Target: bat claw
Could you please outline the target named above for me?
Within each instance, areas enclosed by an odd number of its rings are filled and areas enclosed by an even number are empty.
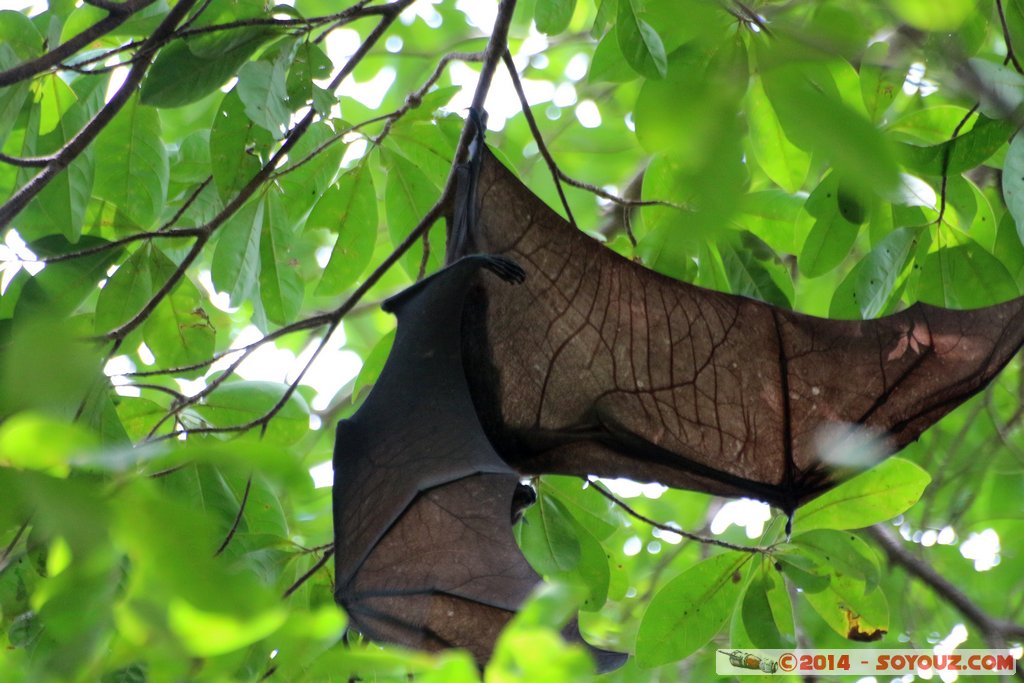
[[[494,273],[507,282],[515,284],[520,284],[525,281],[526,277],[525,271],[517,262],[510,258],[498,255],[492,255],[487,257],[487,261],[484,265],[487,269]]]

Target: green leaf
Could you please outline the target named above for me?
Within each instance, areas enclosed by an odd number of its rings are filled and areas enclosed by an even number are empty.
[[[122,252],[121,248],[107,248],[86,255],[49,264],[26,284],[16,304],[14,317],[46,315],[59,317],[68,317],[98,288],[98,284],[105,276],[107,270],[119,257]],[[29,243],[29,248],[39,257],[55,256],[93,248],[101,248],[110,243],[106,240],[91,236],[83,236],[77,244],[71,244],[61,236],[52,235]]]
[[[729,551],[698,563],[668,583],[655,594],[641,620],[636,641],[636,659],[640,667],[647,668],[683,659],[710,641],[721,629],[730,616],[742,593],[744,568],[751,560],[752,554]]]
[[[773,64],[774,54],[760,55],[768,65],[763,67],[762,78],[765,91],[789,139],[804,150],[820,155],[833,165],[836,174],[859,189],[884,192],[897,187],[899,180],[898,169],[892,147],[889,142],[863,115],[852,109],[843,101],[832,75],[823,64],[810,62],[784,62]]]
[[[1009,213],[1013,216],[1021,241],[1024,242],[1024,136],[1019,131],[1011,140],[1004,162],[1002,178],[1002,186],[1003,196]]]
[[[295,232],[283,210],[278,193],[270,192],[265,197],[264,221],[259,241],[260,270],[259,279],[261,300],[269,320],[282,325],[296,320],[304,295],[304,286],[297,269],[298,263],[292,254]]]
[[[840,199],[842,191],[834,174],[823,180],[807,200],[806,211],[816,219],[804,243],[798,262],[801,273],[808,277],[818,277],[830,271],[840,264],[849,254],[859,232],[860,226],[847,220],[841,209]]]
[[[835,290],[829,310],[830,317],[849,319],[868,319],[877,317],[887,311],[897,280],[906,268],[917,245],[918,230],[913,228],[900,228],[890,233],[869,252],[850,272]]]
[[[574,519],[599,541],[605,540],[622,525],[616,512],[617,508],[613,503],[589,487],[584,487],[579,478],[554,475],[546,475],[539,479],[537,487],[555,497],[571,512]]]
[[[821,566],[829,568],[833,573],[850,577],[865,582],[868,588],[872,588],[878,584],[880,573],[879,559],[876,552],[858,536],[847,531],[840,531],[829,529],[818,529],[799,534],[792,541],[795,546],[818,561]]]
[[[390,153],[385,156],[387,169],[387,182],[385,190],[385,206],[389,233],[393,244],[397,245],[407,238],[410,232],[428,212],[438,197],[439,191],[419,167],[398,154]],[[417,243],[410,248],[400,261],[406,273],[414,278],[419,274],[423,253],[422,243]],[[439,268],[442,259],[439,253],[443,250],[441,244],[433,244],[426,270],[430,272]]]
[[[641,75],[651,78],[664,78],[668,72],[668,62],[664,44],[657,31],[641,17],[636,6],[636,0],[619,0],[616,30],[619,47],[628,64]]]
[[[16,415],[6,420],[0,427],[0,466],[43,471],[56,476],[67,476],[71,462],[84,451],[98,446],[96,436],[78,424],[70,424],[28,412]]]
[[[775,264],[761,260],[755,256],[754,250],[745,244],[733,243],[723,239],[717,244],[731,289],[733,293],[761,300],[783,308],[792,308],[792,303],[789,297],[780,287],[769,271]],[[780,279],[789,280],[789,274],[777,268]],[[745,233],[746,241],[758,239],[749,233]],[[771,257],[776,256],[772,252]]]
[[[756,80],[748,91],[746,108],[751,148],[758,164],[771,180],[790,193],[796,192],[802,187],[810,168],[810,155],[789,141],[763,89],[760,80]]]
[[[203,306],[203,299],[198,288],[185,276],[157,306],[142,327],[145,342],[156,358],[159,365],[166,368],[190,365],[210,358],[214,350],[215,330]],[[177,266],[155,246],[151,251],[150,270],[154,287],[159,287],[169,280]],[[188,377],[203,374],[204,369],[181,373]]]
[[[134,97],[105,128],[95,144],[105,152],[97,158],[94,194],[112,203],[137,226],[145,229],[150,227],[160,215],[166,203],[169,174],[168,156],[161,138],[161,126],[159,116],[155,109],[137,104]]]
[[[221,198],[226,201],[251,180],[262,167],[258,150],[270,146],[270,136],[268,132],[254,124],[245,113],[243,104],[237,93],[233,90],[224,97],[212,125],[210,136],[210,148],[213,177]]]
[[[90,145],[70,163],[66,169],[52,178],[17,217],[18,230],[27,239],[60,233],[72,242],[78,241],[81,234],[87,206],[92,192],[94,177],[94,146]],[[48,154],[55,153],[77,134],[87,120],[87,114],[81,102],[76,102],[60,118],[52,132],[39,138],[34,151],[38,154]],[[28,174],[22,169],[22,182],[36,173]]]
[[[156,107],[178,107],[195,102],[216,90],[235,74],[256,50],[277,33],[265,27],[242,27],[208,34],[198,39],[175,40],[161,50],[143,81],[140,95],[142,103]]]
[[[196,407],[197,412],[212,425],[218,427],[228,427],[246,424],[262,418],[281,400],[288,385],[264,381],[238,381],[224,384],[206,398],[203,404]],[[263,438],[270,443],[285,446],[292,446],[309,432],[309,407],[298,392],[293,392],[271,421]]]
[[[928,254],[923,263],[918,289],[919,300],[939,306],[961,309],[977,308],[1019,297],[1019,290],[1013,277],[999,260],[974,241],[964,236],[958,236],[962,244],[941,248]]]
[[[613,25],[608,32],[599,42],[594,51],[588,72],[588,83],[612,82],[619,83],[633,80],[639,77],[637,73],[623,57],[622,51],[619,45],[617,28]]]
[[[265,202],[258,200],[250,200],[225,223],[220,230],[211,268],[211,277],[217,291],[229,293],[232,306],[238,306],[255,293],[261,270],[260,265],[260,239],[263,231]]]
[[[789,618],[787,634],[792,634],[792,615],[788,594],[783,590],[779,591],[781,580],[769,563],[762,562],[746,589],[742,601],[741,609],[739,613],[746,633],[753,645],[760,648],[782,648],[789,645],[777,621],[778,617]],[[777,598],[772,592],[783,594],[785,601],[784,605]],[[785,613],[779,615],[774,614],[773,607]]]
[[[44,316],[18,317],[10,338],[0,354],[0,416],[6,417],[19,410],[31,410],[66,421],[74,421],[82,403],[98,383],[104,382],[100,352],[97,345],[83,341],[85,331],[62,318],[53,318]]]
[[[154,293],[153,285],[149,267],[151,260],[151,246],[148,242],[135,251],[117,270],[107,281],[100,293],[96,308],[95,329],[98,334],[108,332],[126,323],[144,307]]]
[[[540,574],[547,575],[562,575],[573,571],[579,566],[582,556],[581,547],[571,515],[555,497],[547,495],[542,489],[538,494],[538,501],[525,511],[520,529],[520,542],[524,552]]]
[[[967,61],[970,68],[981,83],[978,94],[979,100],[979,110],[991,119],[1007,119],[1024,103],[1024,76],[1016,72],[1013,68],[979,58],[972,58]]]
[[[867,589],[864,582],[849,577],[832,574],[827,588],[817,592],[804,591],[803,595],[815,610],[835,632],[847,639],[859,642],[867,642],[881,639],[889,629],[889,613],[888,604],[884,594],[879,588]]]
[[[341,164],[345,146],[340,137],[324,122],[313,123],[289,152],[289,163],[276,178],[281,188],[286,211],[292,224],[298,226],[302,224],[319,199],[330,186]]]
[[[898,156],[907,169],[926,175],[942,175],[945,167],[946,175],[958,174],[974,168],[983,163],[1003,145],[1014,131],[1015,127],[1011,122],[992,119],[980,115],[971,130],[943,143],[925,147],[900,142],[897,148]]]
[[[928,473],[912,462],[898,457],[892,457],[841,484],[798,509],[794,518],[793,528],[801,533],[817,529],[857,529],[888,520],[907,510],[918,500],[931,479]]]
[[[888,0],[888,4],[895,12],[900,17],[913,27],[925,31],[951,32],[958,28],[976,9],[976,0]]]
[[[316,291],[317,296],[335,296],[352,286],[370,263],[377,238],[377,201],[371,174],[367,164],[361,163],[341,177],[337,185],[327,190],[309,216],[306,227],[322,227],[339,234]]]
[[[244,616],[225,613],[209,612],[198,609],[185,600],[173,599],[168,607],[169,627],[175,632],[192,655],[200,657],[211,657],[234,651],[264,638],[275,632],[286,621],[286,611],[282,606],[255,616],[249,615]]]
[[[261,60],[245,63],[238,72],[238,82],[235,89],[244,105],[246,114],[250,120],[271,133],[273,139],[280,139],[286,129],[291,113],[287,105],[287,94],[285,84],[287,63],[279,58],[272,61]]]
[[[72,89],[56,74],[47,74],[32,83],[34,94],[34,100],[40,110],[39,129],[39,135],[45,135],[55,130],[66,112],[77,102],[78,98]]]
[[[290,108],[295,109],[305,103],[311,101],[316,104],[318,86],[311,81],[328,78],[331,72],[332,64],[320,45],[307,40],[300,43],[297,48],[294,59],[289,67],[286,85]],[[330,110],[329,105],[325,111],[317,107],[319,113],[327,115]]]
[[[550,35],[561,33],[567,29],[575,9],[576,0],[540,0],[535,4],[534,19],[538,31]]]
[[[19,61],[27,61],[40,55],[44,49],[44,39],[30,19],[21,12],[10,10],[2,10],[0,14],[0,43],[8,47],[15,54]]]

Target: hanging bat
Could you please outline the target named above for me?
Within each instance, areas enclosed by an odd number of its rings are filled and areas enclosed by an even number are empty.
[[[488,659],[498,634],[540,579],[519,551],[510,528],[524,501],[518,474],[494,452],[475,414],[463,368],[461,349],[463,302],[472,282],[483,270],[506,288],[523,281],[523,270],[503,256],[469,256],[385,302],[385,309],[397,315],[399,323],[391,354],[371,394],[353,417],[338,423],[335,453],[334,518],[336,542],[336,599],[346,608],[352,622],[368,637],[428,650],[465,646],[482,665]],[[592,653],[605,671],[620,664],[624,656],[593,648]],[[565,635],[579,640],[574,624]]]
[[[867,321],[833,321],[802,315],[753,300],[703,289],[656,274],[611,252],[570,226],[500,164],[478,139],[471,161],[460,170],[460,186],[449,235],[448,267],[386,302],[399,319],[395,342],[380,379],[354,417],[339,423],[335,451],[336,597],[358,629],[371,638],[431,650],[454,646],[468,648],[482,665],[488,660],[498,634],[539,579],[520,554],[512,536],[521,476],[547,473],[629,478],[722,495],[760,498],[789,512],[838,482],[849,470],[829,465],[827,450],[841,447],[834,435],[845,430],[854,439],[872,438],[879,457],[896,451],[991,380],[1024,342],[1024,299],[973,311],[954,311],[918,304],[890,317]],[[599,669],[614,668],[624,656],[594,649]]]

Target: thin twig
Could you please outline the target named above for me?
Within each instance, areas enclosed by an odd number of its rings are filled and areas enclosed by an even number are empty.
[[[317,115],[312,107],[307,113],[289,132],[285,140],[271,158],[218,214],[203,226],[203,232],[172,275],[138,312],[130,320],[104,335],[109,339],[123,338],[141,325],[184,276],[188,268],[196,259],[215,230],[225,223],[271,175],[277,166],[310,127]],[[390,11],[382,16],[380,21],[329,85],[330,90],[336,89],[380,39],[400,13],[413,0],[398,0],[386,6]],[[193,4],[196,0],[182,0]]]
[[[291,595],[325,565],[329,559],[333,556],[334,550],[333,545],[313,566],[298,579],[283,593],[282,598],[287,599]]]
[[[252,480],[252,474],[247,479],[242,498],[239,504],[238,510],[231,527],[227,533],[223,541],[214,553],[214,557],[218,557],[228,546],[236,533],[244,514],[251,488]]]
[[[520,79],[510,53],[506,50],[503,55],[504,62],[520,102],[522,110],[538,148],[548,166],[570,225],[577,226],[576,222],[561,184],[558,167],[547,147],[528,102]]]
[[[1024,73],[1024,69],[1016,56],[1013,47],[1008,25],[1005,14],[1002,0],[996,0],[997,13],[999,17],[1006,48],[1006,60],[1013,64],[1018,73]]]
[[[117,114],[134,94],[146,73],[156,50],[156,45],[170,35],[197,0],[181,0],[168,14],[140,49],[139,58],[129,71],[123,83],[110,99],[74,137],[62,146],[49,164],[16,191],[0,208],[0,227],[6,227],[28,204],[35,197],[61,172],[76,159]],[[110,19],[120,22],[124,18],[108,15]],[[142,7],[153,1],[143,0]],[[0,77],[0,86],[4,84]]]
[[[43,168],[54,160],[54,156],[28,157],[17,157],[0,153],[0,161],[9,165],[24,168]]]
[[[168,230],[161,232],[144,232],[135,234],[113,241],[76,251],[39,258],[32,261],[27,259],[26,262],[39,262],[49,264],[80,258],[120,247],[137,241],[150,240],[156,238],[190,238],[199,236],[204,232],[197,228],[185,228],[176,230]]]
[[[716,539],[702,536],[688,532],[674,525],[664,524],[651,519],[636,510],[606,489],[594,479],[588,479],[588,484],[603,496],[621,508],[631,516],[643,522],[660,530],[678,535],[703,544],[712,545],[738,551],[757,554],[764,554],[768,552],[767,548],[755,546],[741,546]]]
[[[117,14],[111,14],[38,58],[22,63],[0,73],[0,87],[8,86],[27,79],[55,67],[80,50],[124,23],[131,15],[152,4],[155,0],[129,0],[124,3],[125,12]]]
[[[0,555],[0,570],[4,569],[8,559],[27,528],[31,520],[31,514],[25,520],[18,529],[13,538]]]

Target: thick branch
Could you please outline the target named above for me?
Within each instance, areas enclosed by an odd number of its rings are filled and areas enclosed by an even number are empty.
[[[940,596],[952,605],[979,628],[986,639],[1000,642],[1008,638],[1024,639],[1024,626],[994,618],[985,612],[964,593],[927,563],[910,553],[904,545],[884,525],[876,524],[867,530],[885,552],[891,562],[904,568],[912,575],[926,584]]]

